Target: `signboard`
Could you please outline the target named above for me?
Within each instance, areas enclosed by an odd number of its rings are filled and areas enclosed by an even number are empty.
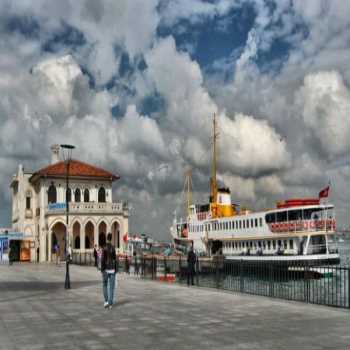
[[[8,255],[9,241],[8,237],[1,235],[0,238],[0,263],[3,262],[8,262]]]
[[[51,210],[65,210],[66,208],[66,203],[49,203],[48,205],[48,209]]]

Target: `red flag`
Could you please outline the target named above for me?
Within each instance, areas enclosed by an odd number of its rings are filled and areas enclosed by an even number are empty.
[[[329,194],[330,187],[329,184],[326,188],[322,189],[319,193],[319,198],[327,198]]]
[[[123,241],[126,242],[128,241],[128,233],[126,232],[123,236]]]

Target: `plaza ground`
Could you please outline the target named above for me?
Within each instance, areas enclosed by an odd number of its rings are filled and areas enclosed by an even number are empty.
[[[20,264],[11,266],[0,265],[0,350],[23,349],[27,350],[42,349],[224,349],[296,349],[300,350],[325,349],[350,349],[350,310],[332,308],[241,294],[235,294],[209,289],[191,288],[174,284],[140,280],[122,273],[118,275],[117,302],[112,311],[103,308],[100,274],[94,267],[71,266],[72,290],[64,290],[64,263],[60,266],[45,264]]]

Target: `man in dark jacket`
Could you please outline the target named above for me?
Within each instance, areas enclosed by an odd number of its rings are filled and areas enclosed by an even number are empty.
[[[94,245],[93,255],[94,257],[94,265],[97,269],[98,265],[98,261],[97,263],[98,256],[97,249],[97,245]]]
[[[116,254],[115,249],[111,244],[112,238],[112,234],[108,232],[107,239],[107,243],[102,252],[101,261],[101,268],[103,283],[104,307],[111,309],[113,304],[114,292],[116,280],[116,275],[118,268],[118,263]]]
[[[187,285],[190,285],[190,281],[192,286],[193,285],[194,285],[195,264],[196,264],[197,259],[196,255],[193,250],[193,246],[191,246],[187,256],[188,269],[187,280]]]

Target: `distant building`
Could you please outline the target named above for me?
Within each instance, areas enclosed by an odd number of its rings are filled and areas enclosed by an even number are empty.
[[[122,252],[124,246],[122,237],[128,232],[128,218],[129,214],[127,204],[120,201],[113,201],[112,194],[112,183],[120,177],[98,167],[72,159],[69,166],[69,189],[66,188],[66,172],[65,163],[59,159],[59,145],[51,146],[52,156],[51,165],[34,172],[26,172],[20,164],[17,174],[13,178],[11,183],[12,195],[12,229],[19,232],[23,232],[23,238],[18,243],[18,259],[20,259],[20,250],[30,250],[30,261],[53,261],[53,247],[58,244],[60,258],[65,257],[66,195],[69,201],[69,240],[72,251],[84,252],[92,250],[95,244],[102,245],[106,242],[106,233],[111,232],[113,236],[112,242],[114,246]]]

